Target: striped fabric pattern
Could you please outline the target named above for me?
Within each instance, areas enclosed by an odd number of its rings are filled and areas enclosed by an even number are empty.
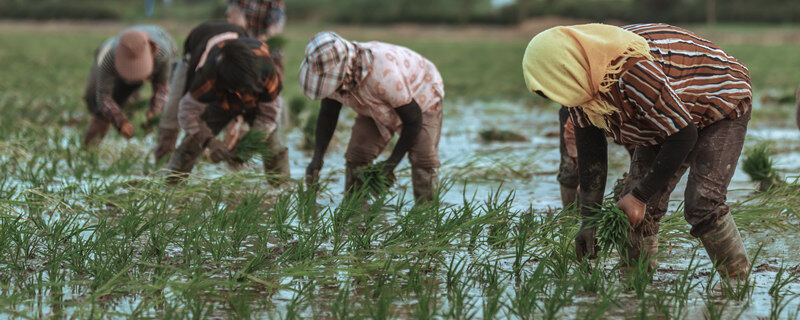
[[[642,60],[626,66],[627,70],[620,75],[618,82],[604,97],[619,107],[620,111],[606,118],[612,136],[618,143],[641,145],[656,145],[662,143],[666,137],[677,132],[693,121],[699,130],[722,119],[735,119],[749,111],[750,103],[743,103],[752,99],[749,71],[744,65],[712,43],[684,29],[664,24],[639,24],[622,27],[646,38],[654,61]],[[581,127],[592,126],[587,117],[578,106],[569,109],[574,123]]]

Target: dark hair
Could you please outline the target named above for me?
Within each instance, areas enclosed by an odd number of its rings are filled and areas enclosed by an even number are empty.
[[[257,57],[246,43],[237,39],[233,39],[225,42],[218,55],[216,64],[217,80],[216,84],[218,88],[228,92],[237,92],[258,94],[264,89],[259,78],[259,69],[257,63]]]

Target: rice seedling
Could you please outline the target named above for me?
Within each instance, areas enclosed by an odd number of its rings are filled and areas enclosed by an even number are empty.
[[[396,178],[393,173],[387,174],[381,164],[377,163],[378,164],[372,164],[358,170],[356,174],[362,183],[361,187],[363,191],[375,197],[385,194],[392,185],[393,185]]]
[[[523,275],[519,285],[515,287],[514,295],[509,297],[510,303],[508,307],[511,314],[521,319],[535,319],[535,312],[539,309],[542,296],[546,294],[545,290],[548,279],[545,273],[546,269],[544,263],[538,263],[533,272]]]
[[[606,199],[599,209],[598,207],[595,215],[588,217],[590,225],[597,226],[597,231],[596,236],[598,245],[604,250],[617,249],[622,249],[629,243],[628,233],[631,228],[627,216],[616,204],[612,199]]]
[[[768,319],[771,320],[776,320],[781,319],[781,315],[785,312],[791,302],[800,297],[796,294],[789,294],[786,289],[786,286],[791,283],[800,280],[800,275],[794,272],[787,274],[787,270],[785,266],[781,265],[777,272],[774,280],[768,291],[771,298],[770,311]]]
[[[268,135],[264,131],[258,130],[249,130],[242,136],[231,151],[233,157],[242,162],[246,162],[255,157],[260,159],[266,162],[272,155],[272,151],[269,142],[267,142]]]
[[[759,191],[766,191],[774,186],[779,185],[783,182],[778,172],[773,167],[773,162],[770,156],[771,151],[768,144],[762,143],[748,150],[743,161],[743,171],[749,175],[752,181],[759,183]]]

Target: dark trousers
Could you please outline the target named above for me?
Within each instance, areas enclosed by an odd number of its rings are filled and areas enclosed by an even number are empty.
[[[657,234],[660,221],[667,211],[670,194],[685,172],[689,169],[688,183],[684,192],[685,205],[684,214],[687,221],[692,227],[690,233],[698,238],[711,229],[718,220],[731,211],[726,204],[728,187],[740,157],[750,118],[750,112],[736,119],[726,119],[718,121],[700,130],[696,144],[684,163],[665,188],[655,193],[647,204],[645,219],[634,231],[646,237]],[[650,169],[655,158],[660,150],[660,146],[636,147],[632,161],[629,175],[622,194],[630,192],[644,177]]]

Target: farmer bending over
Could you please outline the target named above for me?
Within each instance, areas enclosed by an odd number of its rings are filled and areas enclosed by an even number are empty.
[[[151,80],[153,93],[146,116],[148,121],[161,112],[170,90],[168,82],[172,60],[176,58],[178,53],[175,41],[165,30],[155,26],[137,26],[126,30],[114,37],[107,40],[97,49],[84,95],[84,100],[93,116],[86,131],[83,142],[85,146],[99,144],[107,133],[110,124],[113,124],[123,137],[130,139],[134,134],[134,129],[122,110],[132,95],[140,89],[145,81]]]
[[[280,108],[275,99],[281,90],[280,75],[270,56],[267,46],[261,41],[250,38],[238,38],[231,34],[230,38],[220,35],[208,40],[206,48],[197,61],[194,74],[188,92],[181,98],[177,117],[181,128],[186,132],[186,136],[171,157],[168,166],[174,175],[170,177],[174,180],[188,175],[204,148],[208,148],[211,160],[216,163],[223,161],[238,167],[240,160],[233,157],[226,146],[214,137],[235,118],[241,115],[250,126],[251,130],[260,130],[267,134],[267,141],[269,145],[269,157],[265,158],[263,163],[265,172],[279,176],[270,178],[270,183],[279,183],[289,176],[288,150],[279,140],[277,127]]]
[[[552,27],[531,39],[523,59],[523,71],[528,89],[568,107],[575,126],[582,216],[591,216],[603,199],[607,167],[606,134],[619,143],[637,145],[622,199],[617,204],[627,215],[632,225],[631,245],[622,252],[623,263],[630,267],[639,259],[652,259],[656,252],[659,222],[666,212],[670,193],[687,168],[691,168],[685,193],[685,217],[692,227],[690,233],[701,240],[708,254],[724,278],[737,280],[748,277],[750,263],[726,201],[727,189],[740,155],[751,111],[750,75],[746,67],[715,45],[686,30],[663,24],[649,24],[620,27],[598,24]],[[585,219],[576,238],[576,251],[579,258],[595,256],[595,229]]]
[[[321,32],[314,36],[305,48],[305,58],[301,65],[299,75],[300,84],[308,98],[322,100],[316,130],[315,147],[312,160],[307,169],[307,183],[317,182],[327,147],[334,133],[342,104],[352,108],[357,114],[346,153],[346,171],[345,188],[347,193],[361,186],[356,172],[372,163],[386,147],[395,132],[400,132],[399,140],[388,159],[381,162],[383,173],[392,180],[394,170],[408,151],[411,165],[414,194],[416,201],[432,199],[438,183],[438,170],[440,166],[438,150],[442,121],[442,100],[444,95],[442,78],[434,65],[418,54],[404,47],[378,42],[359,43],[346,40],[332,32]]]
[[[192,29],[185,42],[183,58],[178,60],[175,65],[170,82],[171,90],[159,123],[157,143],[154,153],[155,158],[157,162],[174,150],[180,130],[178,120],[179,101],[189,91],[189,86],[193,83],[200,61],[210,48],[224,40],[247,38],[247,32],[239,26],[223,22],[206,22]],[[235,141],[226,144],[230,149]]]

